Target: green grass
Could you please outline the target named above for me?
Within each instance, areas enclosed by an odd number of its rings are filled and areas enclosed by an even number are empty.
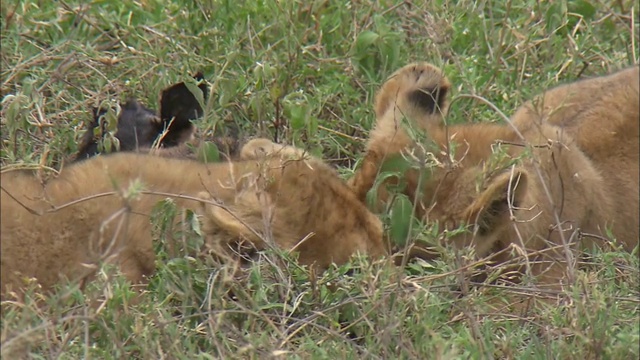
[[[638,62],[639,14],[636,2],[624,0],[533,1],[422,1],[397,3],[389,1],[176,1],[141,0],[136,2],[18,1],[2,2],[1,165],[60,169],[74,151],[87,121],[91,120],[90,108],[102,102],[136,97],[156,109],[160,90],[201,70],[214,89],[199,127],[206,131],[236,123],[244,136],[263,136],[304,147],[335,164],[345,176],[353,171],[374,118],[372,100],[375,90],[393,70],[411,61],[426,60],[443,67],[454,85],[454,94],[475,94],[487,98],[508,115],[533,95],[554,84],[606,73]],[[227,358],[413,358],[634,359],[640,357],[640,273],[637,253],[593,253],[589,270],[579,272],[575,285],[562,294],[563,304],[511,315],[488,307],[487,302],[527,288],[480,288],[460,299],[452,289],[465,286],[459,261],[446,256],[434,265],[414,264],[402,270],[360,260],[322,274],[309,274],[278,253],[268,253],[238,280],[231,277],[231,270],[208,259],[180,255],[169,257],[162,241],[158,241],[158,270],[144,296],[136,302],[134,290],[108,266],[83,294],[70,286],[49,297],[35,295],[21,302],[2,303],[2,355],[39,359],[112,358],[169,358],[192,359]],[[449,121],[500,121],[491,108],[463,97],[453,103]]]

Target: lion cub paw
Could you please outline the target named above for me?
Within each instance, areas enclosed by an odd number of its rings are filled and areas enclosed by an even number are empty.
[[[443,71],[431,64],[424,62],[419,63],[413,63],[405,66],[396,71],[383,85],[376,98],[376,113],[378,117],[381,117],[394,105],[398,106],[403,112],[412,112],[421,115],[432,115],[434,114],[443,115],[446,110],[447,100],[447,94],[451,86],[450,82],[444,75]]]
[[[305,150],[290,146],[275,143],[268,139],[262,138],[257,138],[249,141],[243,146],[240,152],[240,158],[243,160],[251,160],[274,156],[278,156],[284,159],[302,159],[309,160],[311,157]]]

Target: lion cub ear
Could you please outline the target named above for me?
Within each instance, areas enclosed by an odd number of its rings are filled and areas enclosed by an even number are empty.
[[[418,118],[431,117],[435,116],[435,119],[442,119],[446,114],[448,103],[448,95],[451,84],[441,69],[429,63],[424,62],[407,65],[396,71],[382,87],[376,97],[375,109],[377,117],[381,118],[390,108],[397,108],[406,116],[413,116]]]
[[[160,120],[158,124],[160,133],[167,127],[167,132],[163,139],[163,145],[173,146],[178,145],[186,139],[192,134],[194,128],[191,121],[199,118],[203,116],[204,111],[200,104],[200,100],[206,102],[208,95],[208,86],[204,80],[203,74],[199,72],[194,76],[194,80],[198,83],[197,87],[199,94],[194,94],[184,82],[180,82],[162,90],[160,97]]]
[[[211,203],[212,198],[207,192],[199,192],[198,197],[203,200],[199,202],[200,208],[200,214],[202,215],[203,231],[206,234],[212,234],[222,232],[226,234],[226,240],[220,242],[228,242],[239,238],[250,241],[257,248],[262,248],[264,241],[257,231],[262,231],[261,223],[263,219],[261,210],[271,202],[271,198],[265,193],[258,194],[250,191],[246,191],[239,194],[233,204],[222,206],[216,205]]]
[[[481,236],[486,235],[510,222],[513,209],[520,207],[526,194],[528,182],[528,175],[524,169],[514,169],[514,171],[508,171],[501,174],[492,180],[488,187],[480,195],[467,210],[467,218],[471,223],[475,222],[477,234]]]

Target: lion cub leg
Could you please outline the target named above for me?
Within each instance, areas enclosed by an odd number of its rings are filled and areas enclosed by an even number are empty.
[[[444,123],[444,118],[448,106],[447,95],[451,86],[449,81],[443,74],[442,70],[426,62],[407,65],[398,70],[386,81],[378,92],[375,101],[376,122],[366,146],[366,153],[361,165],[349,183],[360,200],[364,201],[367,193],[373,186],[376,178],[384,161],[410,147],[415,143],[404,127],[425,132]]]
[[[118,230],[114,229],[113,239],[103,239],[105,242],[98,245],[99,254],[96,254],[95,263],[102,262],[116,264],[120,271],[124,276],[136,289],[141,290],[145,288],[149,278],[155,273],[156,268],[155,264],[156,260],[156,255],[153,246],[152,231],[148,218],[145,222],[141,217],[125,214],[122,220],[129,225],[124,229]],[[85,282],[95,275],[91,275],[88,279],[82,280]],[[112,244],[108,243],[116,242]]]

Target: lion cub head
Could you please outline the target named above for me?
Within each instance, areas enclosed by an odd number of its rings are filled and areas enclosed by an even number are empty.
[[[333,263],[343,264],[355,253],[367,254],[373,257],[383,256],[386,252],[383,240],[383,229],[381,221],[356,198],[350,188],[338,175],[335,170],[319,159],[311,156],[302,149],[292,146],[277,144],[268,139],[258,138],[246,143],[240,151],[240,160],[253,166],[255,170],[237,179],[241,185],[231,200],[222,203],[218,202],[207,192],[199,192],[200,204],[199,213],[202,219],[203,233],[207,234],[206,244],[217,254],[239,253],[245,257],[274,246],[289,252],[299,253],[299,264],[312,265],[317,269],[324,270]]]

